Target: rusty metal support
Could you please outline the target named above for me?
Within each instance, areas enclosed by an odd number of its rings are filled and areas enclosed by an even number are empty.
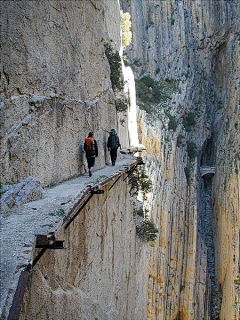
[[[36,264],[40,259],[47,249],[48,248],[43,248],[33,261],[32,267],[34,267]]]
[[[99,189],[97,190],[91,190],[90,193],[91,193],[89,197],[87,199],[75,214],[74,216],[70,218],[70,220],[66,223],[64,227],[65,229],[68,228],[68,227],[75,219],[78,215],[84,208],[91,199],[92,198],[94,194],[103,194],[104,192],[104,190],[99,190]]]
[[[24,297],[24,295],[30,273],[31,268],[28,267],[30,266],[28,266],[23,269],[19,278],[18,284],[13,300],[12,305],[9,312],[8,320],[18,320],[20,315],[22,304]]]
[[[54,233],[50,233],[47,235],[36,235],[36,241],[35,248],[40,248],[42,249],[33,261],[32,267],[34,267],[36,264],[40,259],[47,249],[65,249],[63,246],[63,244],[64,240],[56,240],[55,237]]]
[[[134,171],[137,167],[137,166],[142,165],[144,165],[145,164],[142,159],[142,157],[138,157],[137,159],[138,161],[136,165],[132,167],[129,171],[127,171],[128,174],[126,178],[124,178],[123,182],[124,181],[129,177],[131,176]]]
[[[64,249],[63,244],[64,240],[56,240],[54,234],[49,234],[47,235],[36,235],[36,243],[35,247],[38,248],[55,249]]]
[[[117,182],[118,182],[122,175],[119,175],[119,176],[108,190],[109,192],[113,187]]]
[[[135,165],[134,168],[133,166],[131,170],[127,171],[128,174],[127,177],[126,177],[122,180],[125,181],[131,174],[132,176],[132,174],[137,167],[138,165],[139,164]]]

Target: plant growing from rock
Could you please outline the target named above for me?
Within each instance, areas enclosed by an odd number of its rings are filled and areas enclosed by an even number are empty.
[[[193,142],[188,142],[187,145],[187,150],[188,156],[190,160],[194,160],[194,159],[197,155],[197,147],[195,143]]]
[[[139,192],[142,192],[143,197],[143,201],[145,201],[147,197],[146,197],[149,192],[151,191],[152,187],[152,183],[151,181],[145,172],[146,171],[142,168],[137,168],[130,177],[129,180],[130,186],[131,184],[130,193],[132,196],[137,195],[138,195]]]
[[[116,108],[117,111],[120,112],[126,111],[128,108],[127,100],[125,99],[118,99],[115,104]]]
[[[186,117],[184,117],[183,121],[183,125],[186,131],[189,132],[190,132],[192,128],[190,128],[196,124],[196,113],[194,112],[189,112]]]
[[[149,241],[155,241],[157,237],[158,230],[155,225],[155,224],[148,220],[143,220],[140,224],[136,226],[136,231],[138,236],[142,238],[143,240],[148,242]]]
[[[115,54],[111,45],[107,43],[104,44],[105,49],[105,53],[107,57],[110,67],[110,72],[111,70],[110,77],[111,81],[113,90],[115,91],[117,90],[121,91],[123,89],[123,85],[121,68],[121,59],[118,52],[116,50]]]
[[[139,209],[134,211],[135,214],[141,217],[146,217],[148,215],[149,211],[148,209],[142,207]]]
[[[65,211],[61,208],[59,209],[58,209],[53,212],[49,212],[50,217],[51,216],[55,216],[62,217],[65,215]]]
[[[137,98],[143,102],[152,103],[156,103],[165,102],[171,99],[172,94],[177,91],[178,81],[174,80],[165,80],[163,79],[159,81],[156,81],[149,76],[145,76],[136,81],[136,90]]]
[[[177,126],[177,124],[176,117],[170,114],[170,112],[166,111],[165,114],[169,119],[169,121],[168,126],[169,130],[173,130],[175,133]]]

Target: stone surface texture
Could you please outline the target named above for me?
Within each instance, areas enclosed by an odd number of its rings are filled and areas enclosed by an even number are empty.
[[[137,78],[148,75],[155,79],[178,80],[178,85],[170,100],[164,103],[159,103],[158,110],[150,113],[139,110],[139,141],[147,147],[146,161],[148,174],[154,182],[153,193],[149,198],[147,205],[153,219],[159,227],[160,233],[150,260],[148,319],[220,319],[238,319],[240,310],[239,299],[239,216],[239,47],[239,21],[240,3],[235,1],[160,1],[122,0],[121,4],[124,11],[131,13],[132,21],[133,43],[126,49],[126,54]],[[207,180],[201,178],[199,170],[200,165],[216,165],[216,174],[211,180],[208,191]],[[188,131],[184,126],[184,117],[190,112],[194,112],[197,122]],[[195,158],[191,161],[186,151],[189,142],[194,142],[198,150]],[[169,114],[174,117],[178,125],[175,131],[169,129]],[[191,169],[191,179],[186,179],[185,168]]]
[[[64,240],[67,250],[47,251],[33,270],[25,296],[21,314],[21,319],[196,320],[238,320],[240,311],[239,200],[239,17],[240,3],[236,0],[178,0],[120,0],[123,10],[131,13],[133,40],[125,53],[137,79],[147,74],[157,80],[167,80],[166,88],[175,83],[170,97],[163,99],[148,112],[138,108],[138,135],[133,138],[146,146],[147,151],[142,153],[147,173],[152,182],[152,190],[143,202],[141,195],[136,199],[130,196],[127,181],[120,179],[114,188],[109,190],[110,184],[104,187],[105,193],[95,197],[67,230],[59,229],[58,237]],[[3,15],[3,75],[1,107],[2,146],[1,165],[4,183],[21,181],[29,176],[38,177],[44,187],[85,172],[83,154],[79,150],[88,131],[94,129],[100,148],[96,168],[102,168],[109,159],[105,148],[106,132],[102,130],[114,127],[120,132],[120,139],[127,145],[132,119],[116,114],[115,96],[111,88],[109,63],[104,53],[104,42],[112,40],[113,49],[120,49],[119,4],[117,0],[90,0],[86,1],[24,1],[0,2]],[[136,207],[144,209],[148,217],[159,229],[158,239],[146,244],[136,234],[136,224],[143,219],[135,216]],[[201,176],[199,168],[204,165],[216,167],[215,175]],[[190,112],[194,113],[195,123],[187,126],[185,120]],[[174,119],[177,127],[171,126]]]
[[[1,196],[0,202],[0,206],[1,212],[3,212],[7,213],[8,210],[15,206],[18,206],[22,204],[44,198],[43,189],[38,178],[31,177],[26,178],[23,182],[13,185],[5,185],[0,188]]]
[[[120,50],[120,17],[118,17],[119,5],[117,0],[111,1],[111,7],[107,1],[44,1],[35,2],[29,1],[1,1],[1,29],[2,43],[1,60],[2,64],[1,99],[0,111],[1,115],[1,183],[17,183],[31,175],[39,178],[43,186],[54,184],[85,172],[84,161],[83,142],[89,131],[95,131],[95,137],[99,144],[99,156],[95,167],[100,168],[104,166],[108,158],[106,147],[107,133],[101,129],[109,130],[122,125],[118,121],[110,78],[110,68],[104,49],[104,42],[111,43],[114,50]],[[127,122],[125,122],[126,129],[121,131],[121,141],[127,141]]]
[[[73,215],[76,210],[89,196],[89,188],[101,188],[101,185],[106,184],[106,180],[111,180],[108,185],[112,185],[119,175],[123,175],[123,172],[127,171],[130,166],[137,162],[135,157],[124,156],[125,158],[117,162],[115,166],[107,166],[100,170],[94,171],[93,176],[90,178],[86,175],[68,181],[51,188],[44,189],[44,198],[37,201],[27,203],[21,206],[11,208],[8,212],[8,216],[2,218],[0,228],[0,237],[1,241],[0,254],[0,309],[4,311],[6,318],[10,309],[20,276],[25,267],[33,264],[33,259],[36,253],[35,246],[35,234],[46,235],[50,233],[55,233],[62,228],[68,214]],[[45,296],[45,292],[38,289],[38,297]],[[35,277],[28,286],[36,287]],[[36,310],[29,304],[28,306],[33,314]],[[57,234],[57,239],[60,240]],[[33,317],[28,315],[27,317]]]
[[[95,195],[88,204],[67,229],[60,229],[57,233],[57,238],[63,240],[66,250],[48,250],[33,269],[25,296],[20,319],[113,319],[147,319],[147,285],[148,273],[144,272],[147,267],[147,245],[141,241],[136,241],[136,230],[133,218],[133,207],[130,197],[128,181],[123,181],[123,176],[110,191],[112,181],[105,185],[103,195]],[[145,283],[145,287],[141,284]]]

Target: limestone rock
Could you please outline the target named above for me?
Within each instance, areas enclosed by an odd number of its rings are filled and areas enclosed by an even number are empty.
[[[25,203],[34,201],[40,199],[44,198],[44,192],[39,180],[40,179],[38,179],[34,177],[28,177],[28,178],[21,182],[21,183],[10,185],[4,185],[0,188],[1,196],[0,204],[2,213],[3,212],[5,212],[15,206],[18,206]]]

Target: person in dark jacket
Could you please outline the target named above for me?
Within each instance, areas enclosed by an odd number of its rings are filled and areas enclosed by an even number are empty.
[[[86,152],[86,157],[88,164],[89,173],[89,177],[93,176],[92,175],[92,171],[95,163],[95,158],[98,157],[98,148],[96,140],[95,141],[93,132],[89,132],[89,134],[87,138],[86,137],[84,145],[84,149]]]
[[[113,166],[114,166],[117,158],[117,151],[120,146],[121,148],[121,146],[118,135],[117,134],[115,130],[116,129],[111,129],[109,139],[108,137],[107,147],[109,152],[110,150],[111,161]]]

